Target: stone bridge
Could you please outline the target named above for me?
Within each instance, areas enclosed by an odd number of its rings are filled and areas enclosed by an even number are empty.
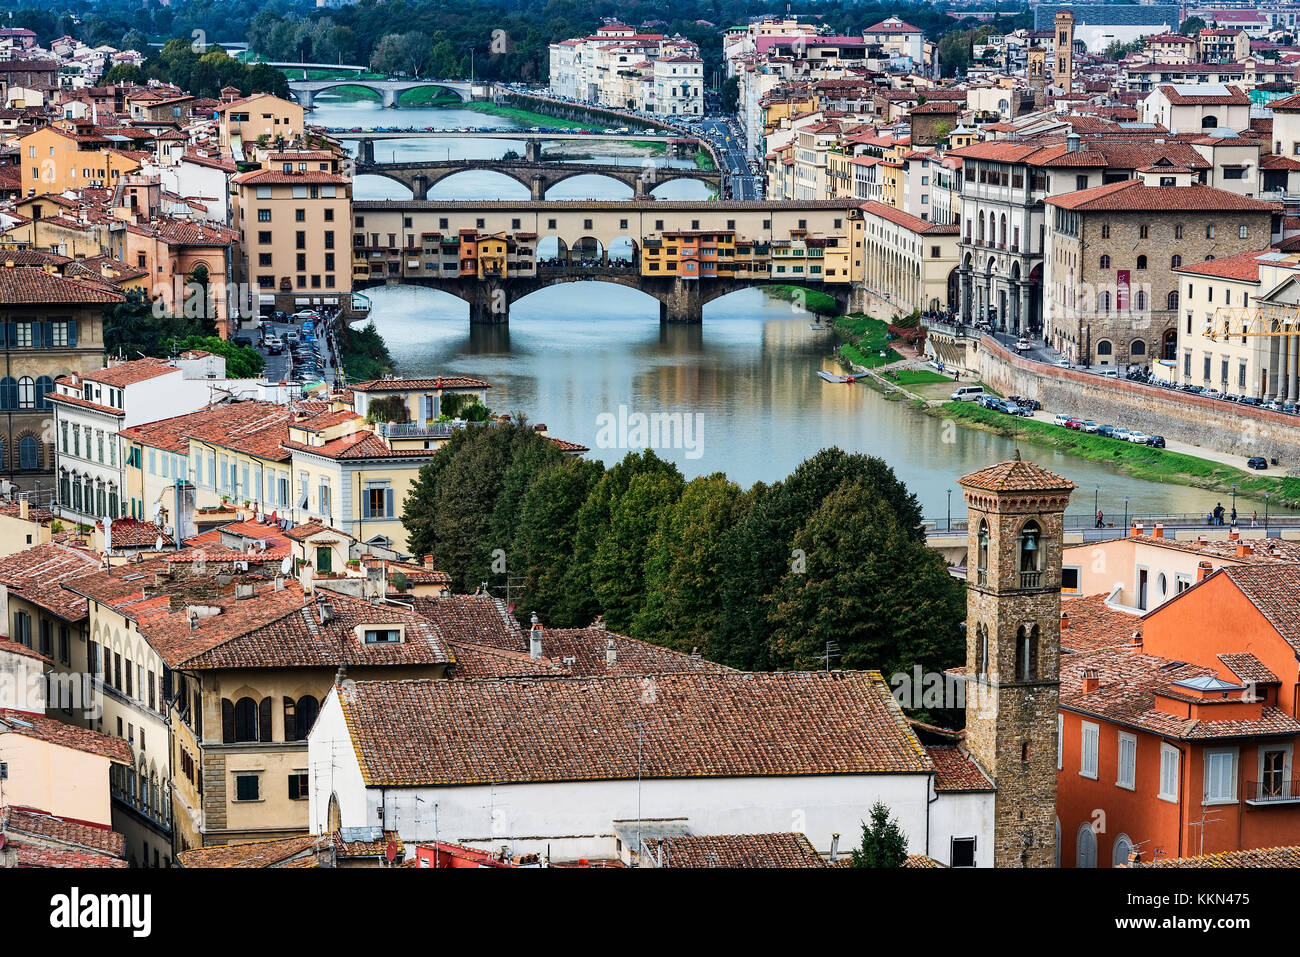
[[[578,282],[611,283],[638,289],[659,300],[661,323],[702,323],[704,305],[738,290],[769,285],[796,286],[815,290],[835,298],[841,313],[849,311],[851,289],[848,284],[833,285],[761,278],[718,278],[705,281],[642,275],[635,261],[606,261],[592,264],[573,263],[555,266],[537,266],[536,276],[499,278],[407,276],[401,277],[374,276],[370,281],[353,279],[354,288],[407,284],[441,290],[469,303],[471,324],[507,324],[512,304],[541,289],[560,284]],[[598,319],[598,310],[584,309]]]
[[[357,175],[376,175],[398,182],[410,189],[414,200],[426,200],[433,185],[460,172],[479,170],[501,173],[529,188],[532,200],[542,200],[552,187],[575,176],[598,175],[618,181],[632,187],[636,197],[648,198],[654,187],[662,183],[679,179],[691,179],[703,182],[720,192],[720,174],[716,171],[707,171],[691,168],[678,169],[656,165],[626,166],[536,161],[494,160],[449,160],[383,163],[357,162],[356,171]]]
[[[456,94],[464,103],[472,100],[472,83],[465,80],[441,80],[395,79],[378,80],[355,78],[336,78],[336,79],[312,81],[304,80],[289,80],[289,92],[303,109],[313,109],[316,95],[343,86],[364,88],[380,94],[383,108],[395,108],[401,95],[411,90],[429,88],[440,88]]]

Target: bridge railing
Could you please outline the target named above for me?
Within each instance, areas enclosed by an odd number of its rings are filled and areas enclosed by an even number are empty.
[[[538,263],[536,269],[537,278],[556,278],[574,276],[609,275],[635,275],[639,270],[639,263],[634,260],[595,260],[564,263]]]

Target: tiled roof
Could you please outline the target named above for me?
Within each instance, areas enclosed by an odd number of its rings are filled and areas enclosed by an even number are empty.
[[[574,629],[543,629],[542,653],[547,657],[560,662],[575,676],[623,676],[688,672],[714,673],[733,671],[727,667],[704,659],[595,627]],[[523,636],[526,645],[529,637],[526,631]]]
[[[828,866],[804,834],[793,832],[774,833],[668,837],[644,840],[644,854],[657,868],[820,868]]]
[[[570,674],[569,670],[556,660],[548,657],[535,659],[525,652],[508,650],[471,642],[451,640],[446,643],[455,661],[448,674],[454,679],[504,678],[528,676],[553,676]]]
[[[286,173],[278,169],[263,169],[248,172],[235,177],[234,182],[240,185],[298,185],[302,184],[323,185],[346,185],[350,181],[342,175],[321,171],[294,171]]]
[[[164,546],[172,544],[172,540],[165,530],[153,522],[121,517],[112,521],[111,529],[112,548],[155,548],[160,538]],[[102,529],[102,521],[96,525]]]
[[[316,848],[328,846],[330,838],[317,835],[301,835],[283,839],[242,843],[189,849],[178,854],[177,861],[183,868],[263,868],[285,866],[289,861],[310,854],[314,859]]]
[[[500,600],[484,595],[450,594],[442,597],[414,596],[404,599],[422,616],[433,623],[445,640],[479,644],[511,651],[527,651],[527,639],[519,625]]]
[[[78,727],[41,715],[10,709],[0,709],[0,733],[13,733],[70,749],[103,756],[114,762],[129,765],[133,763],[131,749],[126,740],[88,729]]]
[[[28,548],[0,559],[0,581],[14,596],[30,602],[69,622],[77,622],[87,618],[88,608],[85,599],[63,588],[63,584],[97,572],[99,568],[99,557],[83,550],[56,543],[49,543]]]
[[[124,301],[125,297],[121,291],[107,283],[85,280],[68,279],[37,268],[18,267],[10,268],[0,268],[0,304],[31,304],[52,303],[73,305],[78,304],[106,304]]]
[[[935,767],[935,790],[942,792],[993,791],[994,787],[982,771],[966,753],[954,746],[943,746],[927,745],[926,750]]]
[[[295,608],[271,621],[236,635],[184,659],[185,667],[193,670],[271,668],[336,668],[341,664],[360,667],[401,665],[412,666],[448,664],[453,659],[437,629],[418,614],[398,605],[378,604],[350,596],[332,594],[325,600]],[[354,628],[371,625],[403,625],[404,638],[400,642],[367,644],[357,638]],[[322,605],[329,609],[324,623],[320,622]]]
[[[1258,212],[1271,212],[1278,209],[1280,205],[1199,184],[1179,187],[1149,186],[1135,179],[1105,185],[1049,198],[1045,202],[1060,208],[1079,211],[1138,212],[1243,211]]]
[[[0,655],[9,654],[30,658],[48,664],[53,664],[52,659],[36,650],[28,647],[16,639],[5,636],[0,636]]]
[[[1229,851],[1197,856],[1173,858],[1162,857],[1150,862],[1143,862],[1135,866],[1146,868],[1300,868],[1300,845],[1294,845]]]
[[[7,845],[15,854],[19,868],[126,868],[124,836],[105,827],[75,820],[58,817],[43,811],[16,807],[0,807],[0,832],[5,835]]]
[[[1179,273],[1249,282],[1257,282],[1259,278],[1259,267],[1258,258],[1270,250],[1255,250],[1227,257],[1189,264],[1175,269]]]
[[[311,445],[284,439],[280,444],[284,449],[312,454],[339,460],[413,458],[427,457],[433,454],[433,450],[420,448],[412,449],[392,449],[372,431],[364,430],[346,436],[328,441],[320,445]]]
[[[453,389],[475,389],[492,388],[489,384],[483,381],[467,377],[440,377],[402,379],[401,378],[370,380],[350,385],[350,390],[364,392],[411,391]]]
[[[1300,655],[1300,571],[1300,564],[1257,564],[1225,567],[1215,574],[1226,575],[1274,628],[1296,653]]]
[[[1090,596],[1062,597],[1061,608],[1063,617],[1068,616],[1062,623],[1061,638],[1062,650],[1076,653],[1085,652],[1132,643],[1132,634],[1142,630],[1142,620],[1140,616],[1113,608],[1106,604],[1106,595],[1100,594]]]
[[[810,673],[694,673],[623,678],[572,678],[460,681],[428,680],[354,683],[337,689],[364,780],[368,785],[397,787],[588,780],[624,780],[637,777],[638,739],[642,756],[640,776],[656,778],[813,774],[926,774],[934,768],[878,672],[818,672]]]
[[[941,225],[921,219],[889,205],[872,200],[865,203],[861,207],[864,213],[877,216],[917,234],[929,235],[946,234],[956,235],[960,228],[958,224]]]
[[[1218,659],[1241,681],[1258,685],[1273,684],[1280,684],[1280,679],[1251,653],[1225,653],[1217,655]]]
[[[958,480],[965,487],[987,491],[1004,492],[1027,491],[1068,491],[1077,487],[1074,483],[1031,462],[1020,459],[1017,452],[1017,457],[969,474]]]
[[[1227,93],[1211,92],[1195,92],[1194,86],[1190,91],[1185,85],[1181,90],[1171,85],[1163,85],[1158,88],[1171,105],[1199,105],[1214,106],[1225,105],[1250,106],[1249,95],[1237,86],[1226,86]]]

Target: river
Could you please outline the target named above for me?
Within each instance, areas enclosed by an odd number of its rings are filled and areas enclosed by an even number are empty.
[[[373,319],[404,376],[469,375],[490,382],[489,404],[496,413],[521,410],[555,436],[590,446],[592,455],[610,464],[626,455],[623,439],[634,439],[635,414],[682,414],[691,439],[655,451],[676,463],[687,477],[722,471],[743,486],[783,478],[802,460],[829,445],[883,457],[919,497],[927,517],[943,521],[950,501],[954,518],[965,514],[957,477],[1013,455],[1014,441],[985,432],[953,427],[865,386],[828,384],[816,376],[817,369],[834,369],[831,334],[811,329],[808,315],[757,290],[744,290],[709,304],[701,326],[660,326],[657,301],[635,290],[617,285],[580,283],[547,288],[513,305],[508,327],[470,327],[466,304],[450,295],[416,287],[369,289]],[[1109,520],[1121,521],[1127,504],[1130,514],[1207,513],[1223,495],[1178,485],[1144,482],[1097,464],[1026,445],[1024,455],[1078,483],[1071,511],[1089,513],[1097,500]],[[462,109],[410,108],[384,111],[377,104],[320,97],[311,121],[334,127],[414,126],[514,126],[507,120]],[[399,158],[492,158],[523,143],[466,139],[376,142],[377,160],[390,150]],[[527,198],[527,189],[497,174],[472,172],[439,183],[430,198]],[[559,185],[550,198],[620,198],[632,195],[629,187],[598,177],[577,177]],[[356,184],[356,198],[407,198],[410,192],[390,181],[363,176]],[[655,190],[663,198],[699,198],[698,183],[674,181]]]

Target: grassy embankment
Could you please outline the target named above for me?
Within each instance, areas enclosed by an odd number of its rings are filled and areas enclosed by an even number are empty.
[[[394,361],[382,337],[371,322],[363,326],[351,327],[341,324],[337,333],[344,369],[350,382],[363,382],[394,374],[396,370]]]
[[[1183,453],[1134,444],[1098,435],[1069,430],[1046,422],[1014,417],[970,403],[949,402],[926,410],[931,414],[972,427],[1050,447],[1065,454],[1109,464],[1135,477],[1148,481],[1173,483],[1230,493],[1232,484],[1238,486],[1238,495],[1262,501],[1266,492],[1271,494],[1275,504],[1293,506],[1300,503],[1300,478],[1275,476],[1248,471]]]
[[[889,345],[888,334],[888,323],[862,314],[852,314],[836,318],[834,324],[836,332],[847,340],[840,345],[839,352],[841,357],[849,363],[871,369],[902,360],[902,356]]]

